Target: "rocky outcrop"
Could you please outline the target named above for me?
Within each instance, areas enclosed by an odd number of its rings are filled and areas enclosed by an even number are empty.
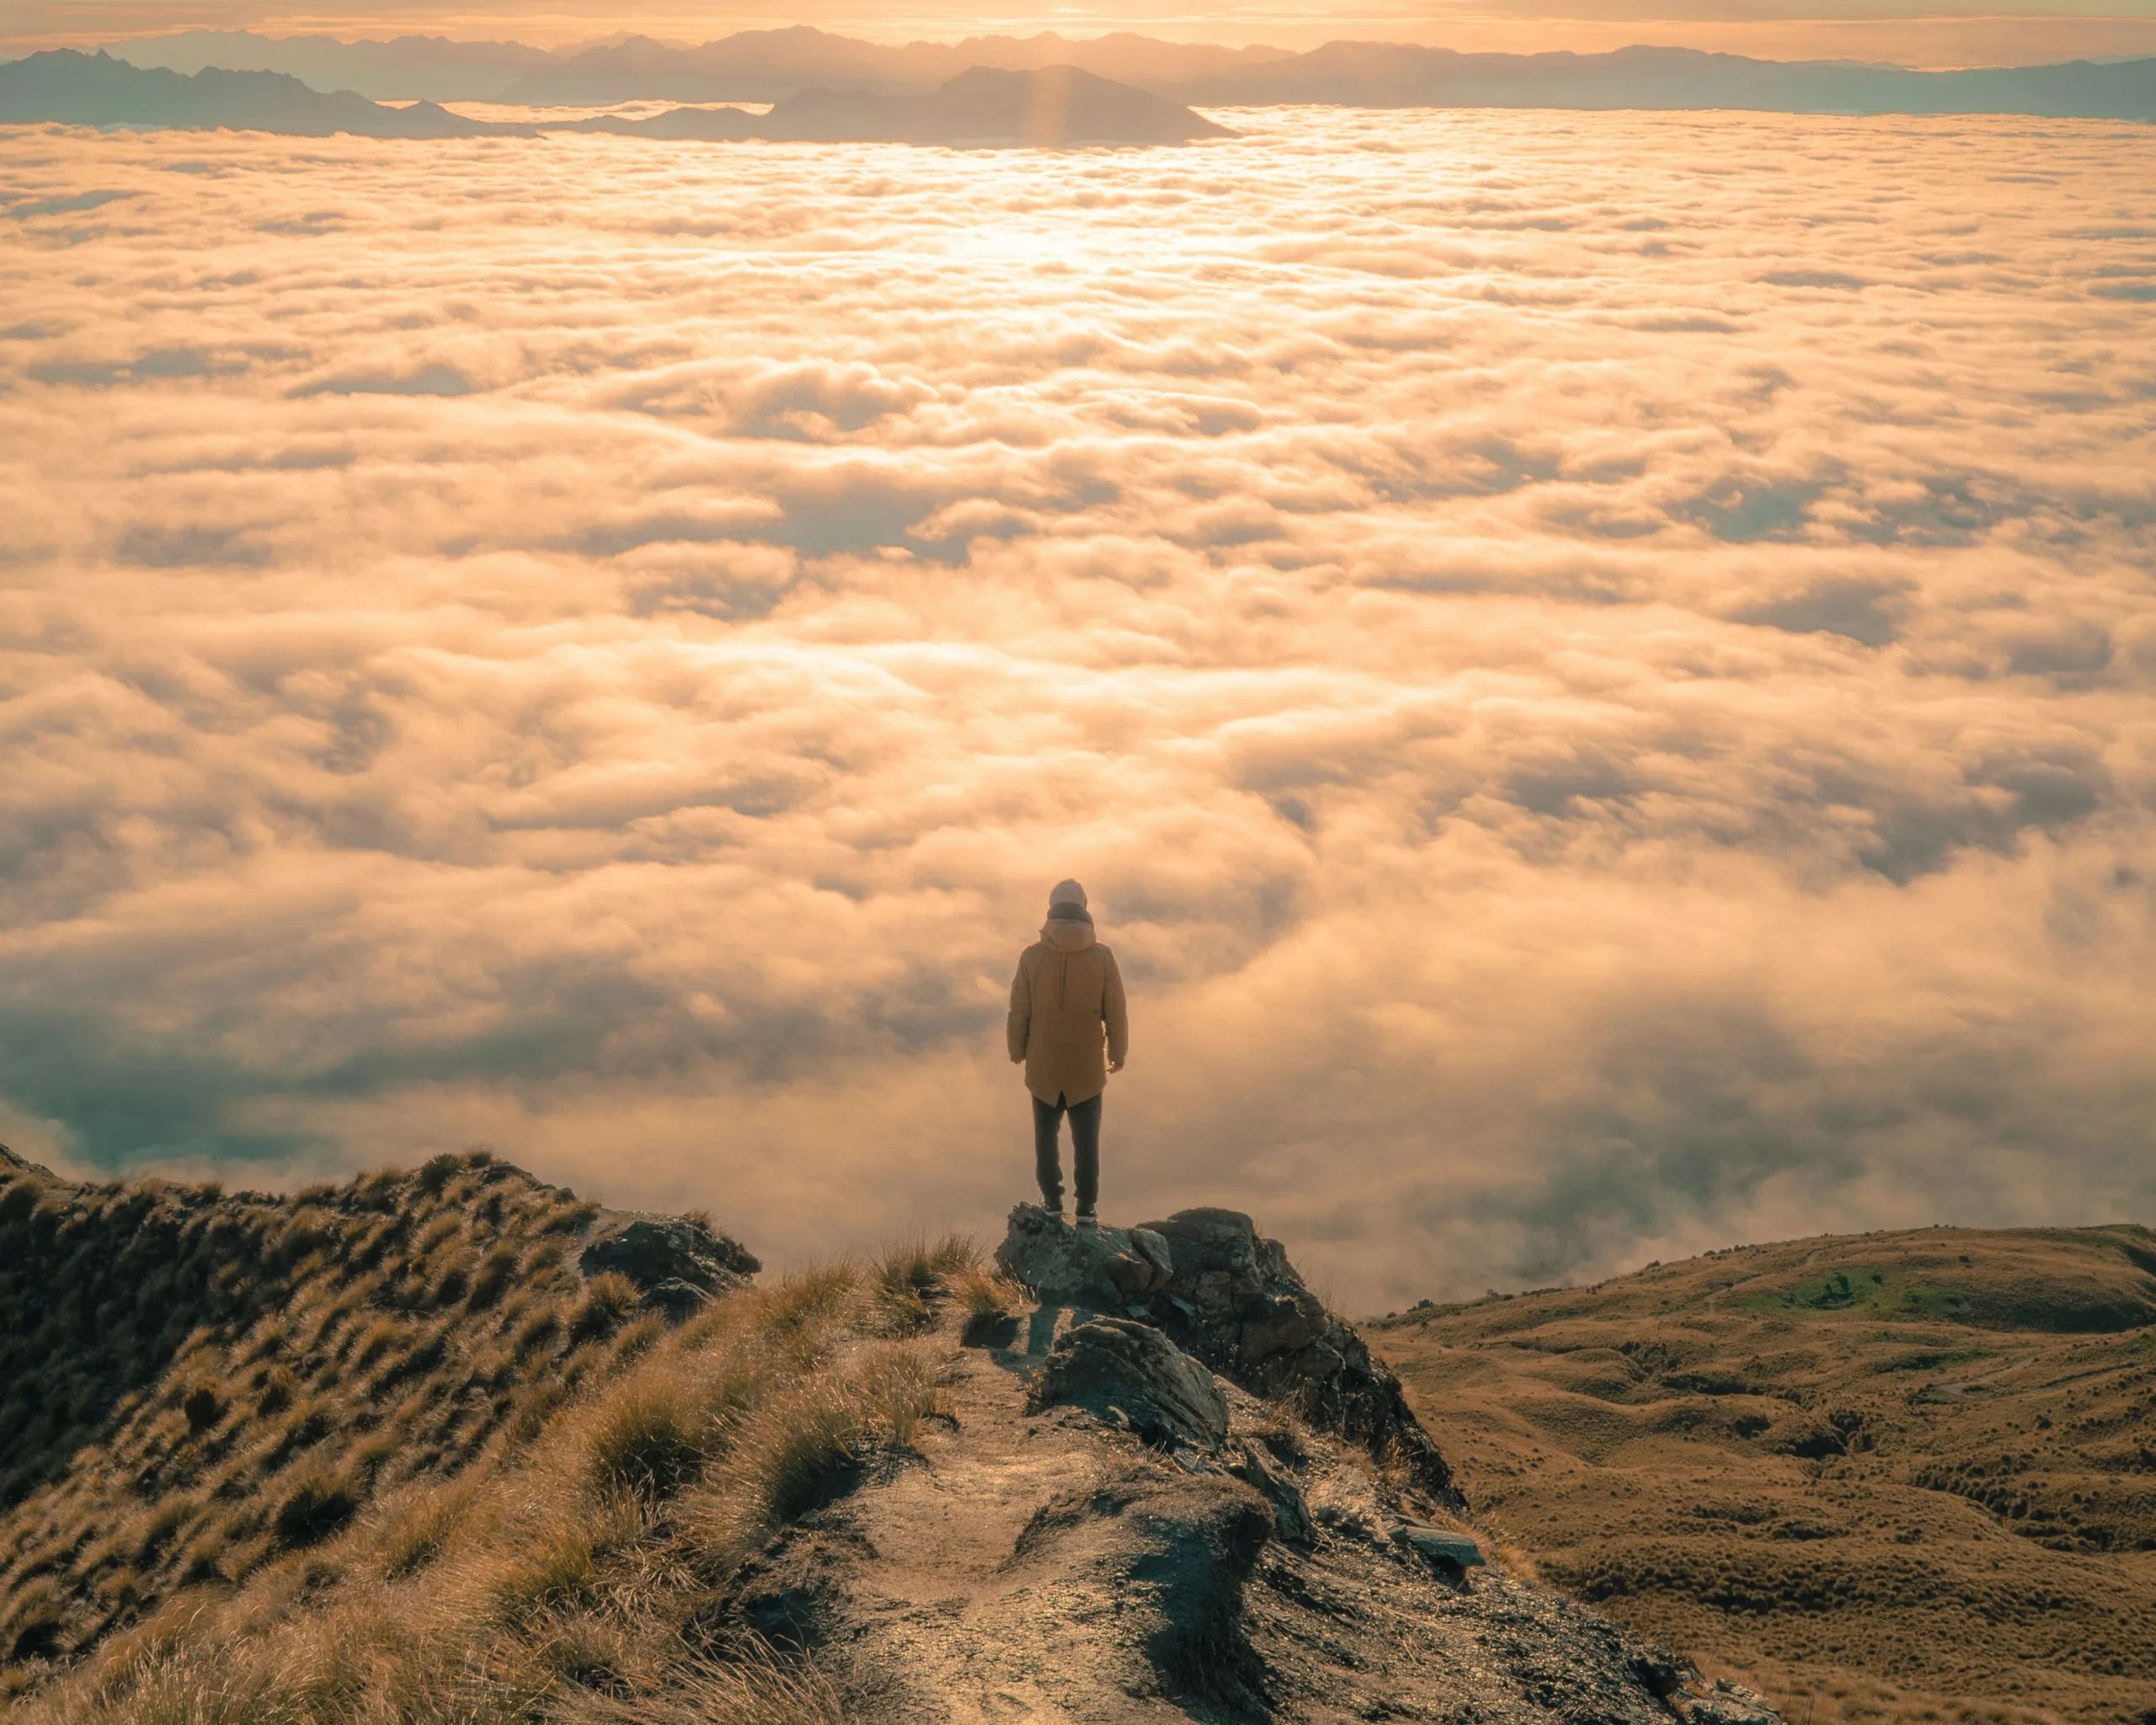
[[[1078,1325],[1056,1341],[1032,1385],[1033,1406],[1043,1407],[1060,1403],[1083,1407],[1114,1425],[1125,1426],[1155,1448],[1171,1450],[1181,1445],[1207,1452],[1219,1451],[1229,1429],[1229,1402],[1209,1371],[1156,1329],[1127,1318],[1102,1317]]]
[[[762,1268],[760,1262],[738,1242],[694,1218],[638,1218],[610,1230],[603,1224],[579,1256],[579,1267],[587,1277],[610,1271],[623,1274],[638,1287],[646,1306],[664,1312],[670,1322],[680,1322],[718,1295],[739,1285]]]
[[[1473,1720],[1479,1725],[1780,1725],[1769,1717],[1739,1717],[1733,1690],[1704,1695],[1696,1674],[1576,1604],[1514,1576],[1465,1528],[1449,1525],[1393,1469],[1372,1469],[1361,1446],[1318,1431],[1208,1374],[1157,1326],[1113,1313],[1083,1317],[1055,1307],[995,1348],[963,1340],[964,1305],[953,1300],[941,1327],[945,1412],[853,1491],[806,1514],[720,1586],[698,1632],[720,1646],[745,1631],[757,1648],[792,1649],[835,1690],[823,1716],[877,1721],[1027,1718],[1124,1725],[1219,1725],[1267,1720]]]
[[[1440,1572],[1459,1573],[1470,1567],[1483,1567],[1485,1562],[1478,1543],[1472,1537],[1417,1521],[1404,1520],[1391,1531],[1393,1541],[1410,1550]]]
[[[1279,1242],[1261,1236],[1248,1215],[1224,1209],[1192,1209],[1132,1229],[1073,1227],[1033,1204],[1014,1208],[996,1263],[1043,1301],[1082,1311],[1111,1311],[1158,1329],[1204,1365],[1256,1396],[1292,1403],[1305,1418],[1406,1468],[1414,1483],[1443,1503],[1461,1502],[1447,1462],[1405,1402],[1398,1380],[1369,1351],[1352,1327],[1327,1310],[1294,1269]]]
[[[1273,1510],[1276,1536],[1293,1546],[1305,1548],[1315,1542],[1316,1531],[1302,1487],[1294,1469],[1262,1439],[1244,1439],[1233,1445],[1225,1471],[1254,1488]]]
[[[995,1254],[998,1266],[1047,1304],[1100,1311],[1118,1311],[1153,1292],[1165,1290],[1176,1274],[1171,1252],[1165,1238],[1155,1230],[1075,1226],[1036,1204],[1021,1204],[1011,1210],[1006,1238]]]
[[[16,1154],[5,1145],[0,1145],[0,1181],[18,1176],[29,1176],[48,1179],[53,1178],[51,1171],[40,1165],[31,1162]]]

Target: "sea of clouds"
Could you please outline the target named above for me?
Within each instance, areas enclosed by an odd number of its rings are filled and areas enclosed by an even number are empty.
[[[1598,1273],[1733,1239],[1894,1225],[2156,1218],[2156,195],[2145,128],[2070,122],[1280,111],[1224,115],[1248,136],[1198,149],[1055,154],[546,139],[438,143],[0,131],[0,1140],[80,1172],[162,1168],[263,1186],[478,1142],[615,1204],[700,1204],[776,1259],[956,1223],[986,1232],[1031,1183],[1023,1091],[1001,1046],[1008,977],[1057,878],[1081,877],[1133,991],[1134,1056],[1107,1099],[1106,1209],[1118,1218],[1209,1202],[1249,1210],[1356,1310]]]

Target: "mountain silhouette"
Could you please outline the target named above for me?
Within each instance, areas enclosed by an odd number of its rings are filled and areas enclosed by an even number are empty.
[[[208,67],[284,72],[321,90],[347,89],[375,99],[496,100],[527,74],[569,57],[515,42],[454,40],[440,36],[403,35],[388,40],[363,40],[348,43],[323,34],[274,38],[242,30],[195,29],[110,45],[114,56],[142,67],[157,67],[189,75]]]
[[[1301,56],[1211,72],[1175,87],[1180,99],[1222,105],[1329,104],[1358,106],[1697,109],[1881,114],[2016,113],[2057,117],[2156,119],[2156,57],[2112,63],[2076,61],[2051,66],[1934,72],[1844,61],[1773,61],[1678,48],[1640,46],[1598,55],[1474,53],[1374,42],[1337,41]]]
[[[577,120],[510,124],[472,120],[428,101],[403,109],[382,105],[350,91],[319,93],[289,74],[205,68],[189,77],[167,69],[137,67],[105,54],[51,51],[0,67],[0,123],[59,122],[109,127],[252,130],[289,135],[432,138],[578,131],[675,140],[949,143],[985,145],[1161,144],[1234,134],[1165,98],[1065,66],[1026,72],[974,67],[924,95],[900,97],[876,91],[819,88],[798,93],[760,116],[740,108],[675,108],[641,120],[601,115]]]
[[[1234,136],[1228,129],[1162,97],[1065,65],[1025,72],[974,67],[923,98],[904,98],[862,91],[810,90],[777,104],[760,122],[758,135],[772,139],[986,143],[1057,146],[1086,143],[1167,143]]]
[[[1029,37],[990,36],[891,46],[855,40],[806,26],[741,32],[696,46],[670,45],[639,35],[553,52],[515,43],[454,41],[432,35],[344,43],[326,35],[269,37],[243,31],[187,31],[119,43],[111,51],[132,63],[190,73],[207,67],[283,72],[323,89],[348,88],[376,99],[502,100],[531,104],[590,104],[622,100],[774,103],[814,88],[857,89],[893,95],[924,95],[974,66],[1026,72],[1062,64],[1150,88],[1283,56],[1283,51],[1166,42],[1124,32],[1080,42],[1049,32]]]
[[[1065,65],[1184,104],[1755,110],[1866,114],[2015,113],[2052,116],[2156,120],[2156,58],[1940,72],[1846,61],[1773,61],[1671,47],[1636,46],[1599,55],[1470,53],[1394,43],[1337,40],[1306,52],[1163,42],[1123,32],[1081,42],[1049,34],[884,45],[798,27],[747,31],[690,47],[636,35],[561,53],[516,44],[411,36],[345,44],[325,36],[270,38],[243,32],[185,32],[119,45],[119,58],[187,72],[209,67],[282,72],[323,89],[349,89],[368,96],[589,105],[634,100],[776,103],[816,90],[921,99],[974,67],[1023,72]]]
[[[58,49],[0,66],[0,123],[56,122],[118,128],[235,129],[321,137],[340,133],[382,137],[445,138],[530,130],[470,120],[428,101],[407,108],[383,107],[350,91],[321,93],[287,74],[208,68],[189,77],[166,69],[137,67],[108,55]]]

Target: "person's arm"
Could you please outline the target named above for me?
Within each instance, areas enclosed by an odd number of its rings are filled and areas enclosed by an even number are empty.
[[[1006,1039],[1009,1057],[1013,1063],[1023,1063],[1028,1048],[1031,1006],[1029,971],[1022,953],[1011,986],[1006,1027]]]
[[[1111,1071],[1120,1071],[1126,1060],[1129,1045],[1129,1030],[1125,991],[1113,952],[1107,953],[1107,969],[1103,995],[1102,1014],[1106,1027],[1108,1067]]]

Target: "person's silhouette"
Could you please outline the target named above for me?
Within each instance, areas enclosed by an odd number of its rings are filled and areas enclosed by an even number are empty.
[[[1008,1050],[1013,1063],[1022,1063],[1033,1103],[1037,1175],[1045,1209],[1059,1217],[1063,1210],[1063,1184],[1059,1143],[1060,1122],[1067,1112],[1070,1121],[1078,1221],[1091,1224],[1097,1218],[1102,1103],[1107,1074],[1122,1070],[1127,1056],[1129,1035],[1124,989],[1113,951],[1098,942],[1084,889],[1068,879],[1053,889],[1041,938],[1022,952],[1011,988],[1007,1029]]]

